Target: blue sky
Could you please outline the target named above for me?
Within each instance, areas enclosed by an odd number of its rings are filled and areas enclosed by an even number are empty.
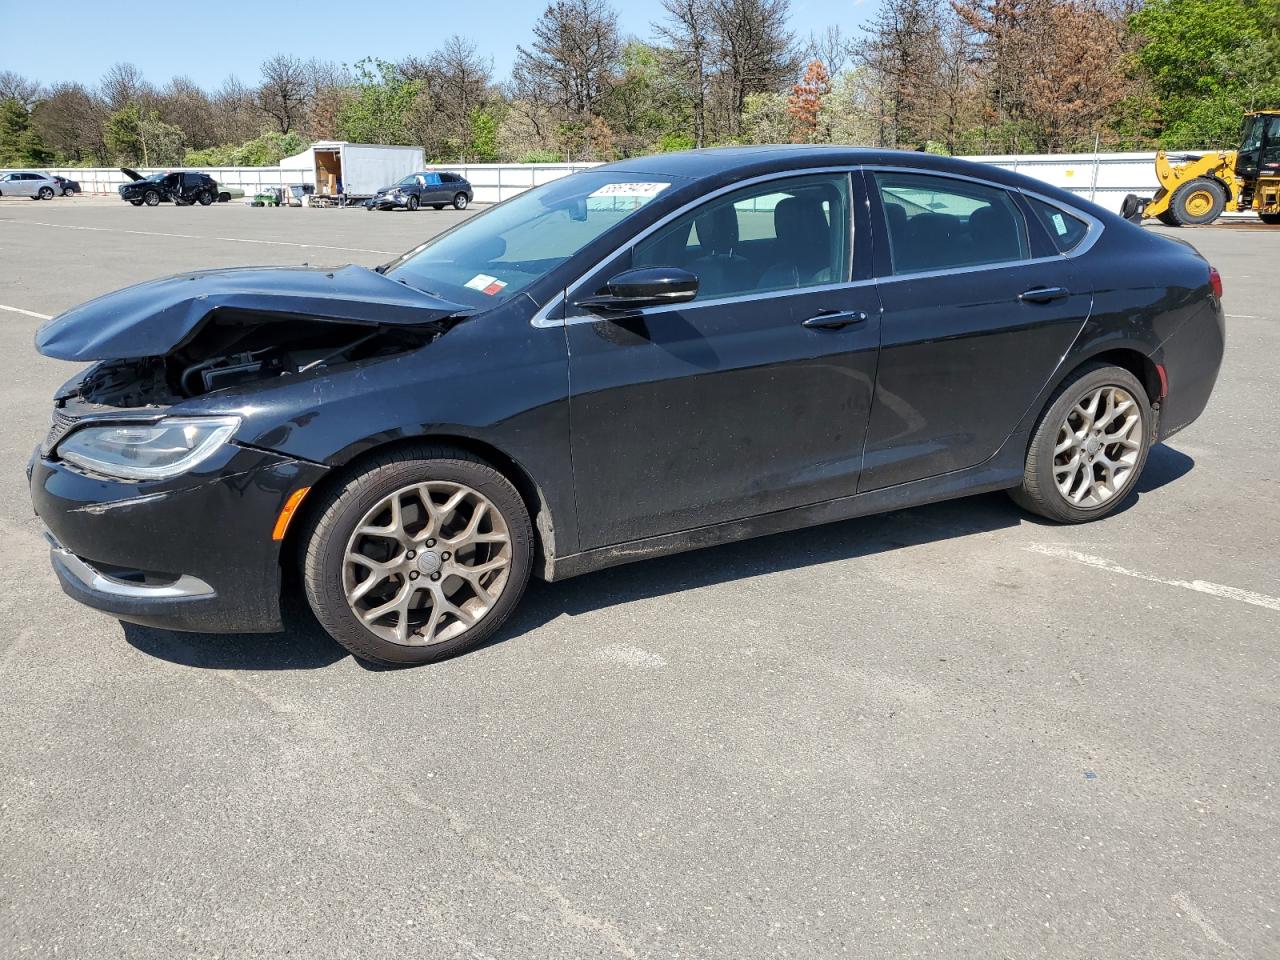
[[[450,0],[444,3],[362,3],[357,0],[315,0],[284,4],[230,0],[104,4],[67,0],[36,14],[44,26],[0,32],[0,69],[9,69],[41,81],[72,80],[93,84],[115,61],[133,61],[154,84],[183,73],[205,87],[216,87],[230,73],[249,83],[257,80],[259,63],[278,51],[348,63],[372,55],[391,60],[431,51],[449,32],[470,37],[494,62],[496,76],[506,77],[518,43],[527,43],[532,25],[545,6],[545,0]],[[792,29],[801,37],[835,23],[851,33],[874,12],[876,0],[792,0]],[[650,23],[661,15],[660,0],[613,0],[624,33],[647,38]],[[23,6],[20,0],[0,0],[0,18],[12,24],[11,15]]]

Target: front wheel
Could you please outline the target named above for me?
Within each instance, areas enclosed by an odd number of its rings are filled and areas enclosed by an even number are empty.
[[[158,191],[152,190],[148,190],[144,195],[143,202],[148,206],[153,207],[159,205],[161,199]]]
[[[140,199],[131,199],[127,202],[136,207],[139,207],[143,205],[143,201]]]
[[[208,191],[202,191],[198,197],[199,204],[203,206],[210,206],[214,201],[214,197],[212,193]]]
[[[1280,225],[1280,213],[1260,213],[1259,216],[1260,220],[1265,224],[1275,226]]]
[[[38,196],[40,200],[51,200],[54,196],[54,190],[50,187],[46,186],[39,189]]]
[[[419,197],[412,195],[406,199],[406,207],[410,212],[418,210],[419,206]]]
[[[460,210],[464,210],[467,208],[469,201],[467,195],[464,193],[457,193],[453,199],[452,203],[455,209]]]
[[[386,664],[421,664],[449,657],[482,642],[501,626],[519,601],[530,575],[533,546],[531,520],[520,496],[507,478],[487,463],[457,449],[424,447],[380,456],[336,488],[319,505],[303,562],[306,595],[318,620],[330,635],[359,658]]]
[[[1171,198],[1169,211],[1179,226],[1208,224],[1213,222],[1224,212],[1226,201],[1226,191],[1218,181],[1205,177],[1198,177],[1178,187]]]
[[[1009,493],[1022,508],[1061,523],[1079,523],[1099,519],[1114,511],[1133,488],[1144,467],[1154,431],[1154,415],[1145,389],[1130,372],[1115,366],[1092,363],[1056,391],[1033,434],[1026,457],[1023,483]]]

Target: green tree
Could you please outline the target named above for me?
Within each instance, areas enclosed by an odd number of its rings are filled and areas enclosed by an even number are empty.
[[[1143,40],[1136,58],[1139,70],[1149,84],[1156,135],[1164,146],[1182,148],[1234,145],[1243,111],[1280,104],[1280,0],[1151,0],[1132,17],[1132,24]]]
[[[377,144],[409,144],[413,142],[410,124],[415,103],[422,92],[420,81],[406,78],[396,64],[367,57],[356,65],[356,82],[351,96],[338,108],[336,125],[340,138],[350,141]]]
[[[470,115],[470,137],[469,158],[472,162],[483,163],[498,162],[498,122],[492,111],[485,108],[475,108]]]
[[[41,166],[51,162],[53,158],[52,152],[46,149],[38,133],[32,125],[28,107],[13,96],[0,101],[0,166]]]

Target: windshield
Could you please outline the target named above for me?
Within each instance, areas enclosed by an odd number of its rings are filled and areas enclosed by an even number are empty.
[[[521,194],[416,249],[387,274],[410,285],[469,306],[488,307],[508,299],[542,277],[670,187],[670,182],[648,179],[644,175],[590,171],[573,174]]]
[[[417,183],[417,175],[409,175],[399,181],[398,185],[413,185]]]

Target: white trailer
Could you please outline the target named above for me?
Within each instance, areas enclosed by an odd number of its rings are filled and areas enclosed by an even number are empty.
[[[424,166],[424,151],[421,147],[361,144],[339,141],[318,141],[299,154],[281,160],[281,169],[297,169],[311,172],[317,195],[351,199],[373,196],[380,188],[393,184],[409,174],[422,170]]]

